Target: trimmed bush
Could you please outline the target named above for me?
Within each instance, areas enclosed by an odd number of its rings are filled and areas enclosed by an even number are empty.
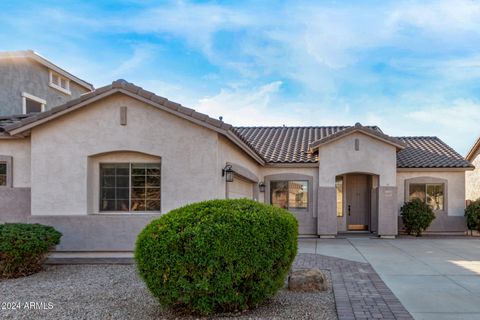
[[[421,236],[422,232],[426,230],[430,225],[435,218],[432,208],[424,202],[418,199],[414,199],[405,203],[401,208],[401,214],[405,230],[409,235],[413,233],[417,236]]]
[[[6,278],[12,278],[29,275],[42,270],[42,265],[50,248],[58,244],[62,235],[52,227],[39,224],[25,224],[16,223],[12,224],[0,224],[0,276]]]
[[[473,201],[467,206],[465,210],[465,214],[467,226],[469,230],[476,230],[480,232],[480,199]]]
[[[150,223],[138,236],[135,251],[135,258],[139,272],[151,292],[158,300],[163,307],[173,307],[192,313],[207,315],[216,312],[239,311],[256,306],[272,296],[282,287],[297,252],[298,223],[295,217],[286,210],[245,199],[237,200],[214,200],[192,204],[173,210]]]

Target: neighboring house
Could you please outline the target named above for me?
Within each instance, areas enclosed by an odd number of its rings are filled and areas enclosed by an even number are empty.
[[[298,217],[300,234],[332,237],[342,232],[355,231],[371,232],[383,237],[392,237],[398,234],[400,206],[412,197],[418,197],[434,207],[436,218],[429,230],[439,232],[462,232],[466,229],[463,214],[465,203],[465,171],[474,169],[469,162],[436,137],[390,137],[377,128],[363,125],[327,127],[235,127],[165,99],[123,80],[119,80],[48,111],[22,119],[13,117],[0,122],[0,160],[3,165],[4,183],[0,190],[0,220],[36,222],[54,226],[64,234],[58,250],[71,251],[131,251],[137,234],[152,218],[189,203],[216,198],[249,198],[286,208]]]
[[[466,159],[472,163],[475,166],[475,170],[466,172],[466,200],[475,200],[480,199],[480,137],[479,137],[468,153]]]
[[[80,95],[93,90],[93,86],[62,69],[33,51],[29,50],[25,51],[16,51],[0,52],[0,116],[18,115],[45,111],[79,97]]]

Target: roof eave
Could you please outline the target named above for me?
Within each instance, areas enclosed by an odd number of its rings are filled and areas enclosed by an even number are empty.
[[[480,147],[480,137],[479,137],[474,144],[465,157],[467,161],[471,162],[473,159],[474,155]]]
[[[455,171],[459,172],[470,171],[474,170],[476,168],[474,166],[471,166],[467,167],[397,167],[397,171],[402,172],[409,172],[413,171],[417,172],[419,171],[438,172],[446,172],[444,171],[450,172]]]
[[[225,136],[236,145],[244,151],[262,166],[266,163],[257,153],[244,142],[231,130],[232,126],[214,119],[212,119],[207,116],[160,97],[153,94],[138,87],[135,92],[129,90],[126,84],[123,88],[121,83],[115,84],[97,89],[100,93],[98,94],[94,91],[87,95],[77,103],[70,105],[70,102],[50,110],[51,114],[41,113],[37,116],[30,117],[13,124],[4,127],[4,130],[11,136],[21,135],[27,133],[33,128],[55,119],[67,113],[71,112],[116,93],[121,93],[150,105],[157,107],[157,108],[196,124],[210,129]],[[165,103],[157,103],[151,99],[153,96],[158,97],[159,101],[163,101]],[[179,108],[188,109],[188,113],[179,111],[174,108]]]
[[[330,143],[338,140],[346,136],[359,132],[378,140],[396,147],[398,151],[403,149],[407,146],[402,143],[396,143],[390,140],[369,132],[362,127],[358,128],[359,127],[353,127],[353,129],[347,132],[340,131],[336,137],[328,136],[322,139],[316,141],[311,144],[309,148],[309,152],[313,152],[317,150],[321,147]],[[349,129],[344,129],[347,130]]]

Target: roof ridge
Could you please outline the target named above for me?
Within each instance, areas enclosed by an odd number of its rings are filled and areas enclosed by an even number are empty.
[[[436,136],[394,136],[397,138],[432,138],[441,140]]]

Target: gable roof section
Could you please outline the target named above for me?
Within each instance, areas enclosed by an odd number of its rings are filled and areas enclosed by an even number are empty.
[[[480,137],[479,137],[474,144],[467,154],[466,157],[467,160],[471,162],[472,161],[474,160],[474,157],[477,151],[479,150],[480,146]]]
[[[20,51],[8,51],[0,52],[0,59],[11,58],[24,58],[33,60],[63,76],[67,78],[90,91],[94,89],[93,85],[79,78],[65,70],[59,67],[50,61],[39,54],[32,50],[24,50]]]
[[[318,161],[315,155],[309,152],[309,146],[312,142],[340,131],[349,127],[347,126],[303,127],[284,127],[235,127],[231,129],[244,141],[250,145],[260,153],[265,160],[270,163],[314,163]]]
[[[226,137],[243,150],[259,163],[263,165],[265,161],[250,145],[242,140],[231,129],[231,125],[203,114],[162,97],[156,95],[124,80],[118,80],[109,85],[105,86],[85,94],[62,105],[53,108],[47,111],[35,114],[24,118],[18,119],[13,118],[0,122],[0,132],[2,130],[11,136],[24,134],[33,128],[40,125],[53,120],[66,114],[86,106],[94,102],[117,93],[121,93],[175,115],[201,126],[206,127],[219,133]]]
[[[404,143],[393,137],[391,137],[378,130],[363,126],[359,123],[356,123],[354,126],[348,127],[343,130],[340,130],[335,133],[322,138],[311,143],[309,148],[311,152],[318,150],[322,146],[335,141],[351,134],[359,132],[388,144],[392,145],[401,150],[405,147]]]
[[[310,152],[310,145],[316,141],[324,139],[329,136],[337,134],[347,129],[352,128],[351,126],[335,126],[321,127],[236,127],[232,128],[243,140],[248,142],[265,159],[267,163],[274,164],[286,163],[290,164],[313,163],[318,162],[318,154]],[[437,137],[390,137],[401,143],[405,147],[397,153],[397,168],[460,168],[467,169],[474,167],[460,155]],[[382,133],[378,127],[374,126],[363,127],[377,132]]]
[[[463,168],[470,169],[475,167],[470,162],[466,160],[438,137],[398,137],[398,139],[404,142],[408,146],[404,149],[397,153],[397,168]]]

